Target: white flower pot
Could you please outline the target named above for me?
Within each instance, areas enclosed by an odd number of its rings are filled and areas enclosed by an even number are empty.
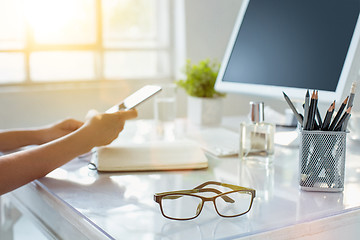
[[[187,116],[190,122],[199,125],[220,125],[222,118],[222,98],[204,98],[188,96],[187,112]]]

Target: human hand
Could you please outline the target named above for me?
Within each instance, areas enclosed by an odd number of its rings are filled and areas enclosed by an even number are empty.
[[[79,130],[82,134],[83,141],[87,141],[93,146],[101,146],[110,144],[114,140],[118,137],[119,133],[124,129],[125,121],[133,118],[137,117],[137,110],[128,110],[126,111],[120,111],[110,114],[106,113],[93,115],[91,118],[86,121],[83,127]]]
[[[80,128],[84,123],[80,121],[73,119],[69,118],[61,121],[49,127],[44,128],[41,132],[42,140],[44,143],[49,142],[56,139],[66,135]]]

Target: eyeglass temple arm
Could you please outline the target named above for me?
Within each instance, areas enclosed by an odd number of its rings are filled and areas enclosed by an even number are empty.
[[[198,190],[200,191],[198,192],[212,192],[217,194],[221,194],[222,192],[220,190],[212,188],[203,188]],[[225,195],[221,195],[223,196],[220,196],[223,200],[227,202],[234,203],[235,201],[231,198]]]
[[[222,193],[220,190],[212,188],[203,188],[201,189],[183,190],[167,192],[160,193],[156,193],[154,196],[154,200],[157,202],[160,201],[160,198],[158,197],[162,196],[166,197],[168,199],[177,199],[183,196],[173,195],[168,195],[167,197],[167,194],[186,194],[204,192],[212,192],[217,194],[221,194]],[[222,198],[227,202],[234,203],[235,201],[231,198],[227,196],[223,195],[225,196],[219,196]]]
[[[200,189],[208,185],[217,185],[230,188],[230,189],[237,190],[247,190],[253,192],[255,198],[255,190],[250,188],[243,187],[235,185],[223,183],[215,181],[208,181],[194,188],[195,189]]]

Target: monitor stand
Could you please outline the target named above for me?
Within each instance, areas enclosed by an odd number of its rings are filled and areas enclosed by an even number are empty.
[[[278,145],[286,147],[298,147],[299,145],[299,128],[296,128],[291,130],[287,129],[281,129],[277,128],[277,130],[275,134],[275,138],[274,140],[276,145]]]
[[[274,140],[276,145],[278,145],[286,147],[298,147],[299,145],[299,139],[300,129],[301,127],[293,113],[290,109],[286,109],[286,122],[285,126],[281,125],[277,125],[275,136]],[[301,103],[297,101],[295,103],[297,109],[299,113],[303,114],[303,111],[301,111],[303,108]]]

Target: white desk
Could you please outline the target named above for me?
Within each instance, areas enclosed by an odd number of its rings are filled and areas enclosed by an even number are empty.
[[[341,193],[304,192],[298,189],[298,149],[276,147],[275,162],[271,167],[240,162],[237,157],[221,159],[209,156],[209,168],[205,170],[187,171],[112,173],[98,173],[87,168],[88,158],[75,159],[59,169],[55,170],[46,177],[33,182],[6,195],[10,199],[21,208],[35,216],[36,222],[47,229],[51,236],[67,239],[232,239],[236,238],[267,239],[318,239],[323,237],[327,239],[354,239],[359,236],[360,210],[360,143],[356,144],[348,140],[348,149],[346,157],[346,176],[345,190]],[[161,215],[159,207],[153,200],[153,193],[173,190],[190,189],[207,180],[216,180],[251,187],[257,189],[257,196],[250,212],[246,215],[235,218],[225,219],[217,215],[212,205],[205,206],[199,217],[190,221],[175,221],[166,219]],[[136,127],[144,128],[144,121],[135,121],[128,124],[124,136],[128,137],[136,132]]]

